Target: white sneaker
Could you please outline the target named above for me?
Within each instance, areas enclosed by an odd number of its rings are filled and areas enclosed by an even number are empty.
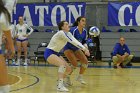
[[[57,91],[64,92],[68,92],[69,90],[65,87],[64,86],[64,85],[60,86],[57,86]]]
[[[20,62],[15,63],[16,66],[19,66],[20,64]]]
[[[22,65],[27,66],[28,66],[27,62],[26,62]]]
[[[5,60],[7,66],[9,63],[8,59]]]
[[[64,84],[66,87],[71,86],[72,86],[72,83],[69,76],[67,76],[64,82]]]
[[[76,79],[76,81],[78,81],[82,84],[86,85],[86,83],[83,79],[82,76],[78,76]]]

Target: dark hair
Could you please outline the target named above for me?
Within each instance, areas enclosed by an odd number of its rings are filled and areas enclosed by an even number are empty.
[[[84,16],[80,16],[80,18],[79,16],[73,24],[73,28],[75,26],[78,26],[78,24],[82,18],[86,18]]]
[[[10,24],[11,20],[11,18],[10,14],[6,8],[5,9],[4,4],[2,0],[0,0],[0,14],[4,13]]]
[[[64,24],[64,22],[67,22],[65,21],[61,21],[58,25],[59,30],[62,30],[62,28]]]

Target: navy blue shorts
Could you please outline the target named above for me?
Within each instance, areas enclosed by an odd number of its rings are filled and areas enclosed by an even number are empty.
[[[53,49],[46,48],[45,52],[44,53],[44,58],[47,60],[49,56],[53,54],[59,56],[61,55],[59,53],[52,50]]]
[[[16,41],[18,41],[23,42],[28,40],[28,38],[22,40],[17,38],[16,37]]]

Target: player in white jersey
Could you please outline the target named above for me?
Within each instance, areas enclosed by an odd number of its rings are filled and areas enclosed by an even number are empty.
[[[33,31],[33,29],[31,27],[24,23],[23,17],[20,16],[19,18],[19,22],[16,26],[17,31],[16,36],[17,51],[17,57],[18,57],[16,65],[20,65],[20,60],[22,48],[23,48],[25,59],[25,61],[23,65],[27,66],[28,65],[27,62],[28,58],[27,60],[27,49],[28,41],[28,37]],[[28,32],[29,29],[30,32]]]
[[[2,0],[0,0],[0,93],[9,93],[8,77],[7,70],[5,62],[5,59],[3,55],[1,50],[2,38],[2,34],[4,33],[7,38],[7,41],[13,56],[14,56],[15,51],[11,35],[9,27],[10,19],[10,15],[8,11],[4,6],[4,2],[3,4]]]
[[[69,31],[70,30],[68,22],[64,21],[60,22],[58,26],[60,31],[59,31],[51,38],[50,42],[45,51],[44,54],[45,59],[51,64],[55,65],[59,67],[58,72],[58,81],[57,90],[60,91],[70,91],[64,86],[63,81],[64,76],[69,74],[71,71],[71,69],[67,62],[65,61],[63,57],[60,57],[59,53],[64,46],[65,46],[67,42],[69,42],[75,46],[79,48],[85,52],[85,54],[90,55],[88,49],[85,48],[87,47],[85,47],[78,41],[77,41]]]

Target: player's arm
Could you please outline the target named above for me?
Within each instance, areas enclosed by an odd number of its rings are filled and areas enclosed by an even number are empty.
[[[85,54],[89,56],[90,55],[88,49],[84,46],[76,39],[75,39],[71,33],[69,31],[68,33],[64,32],[63,32],[62,36],[63,34],[63,38],[65,38],[68,42],[81,49],[85,52]]]
[[[26,24],[27,29],[31,30],[30,31],[27,35],[29,36],[33,31],[33,28],[29,26]]]

